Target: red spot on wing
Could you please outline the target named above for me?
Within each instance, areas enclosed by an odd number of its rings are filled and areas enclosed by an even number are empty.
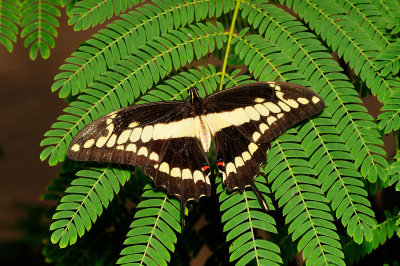
[[[203,172],[207,171],[209,168],[209,166],[205,165],[207,166],[203,166],[202,169]]]
[[[224,162],[219,162],[218,161],[217,166],[224,166]]]

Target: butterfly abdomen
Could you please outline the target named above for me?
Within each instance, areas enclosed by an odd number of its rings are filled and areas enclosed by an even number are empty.
[[[204,116],[197,116],[195,122],[195,127],[197,130],[197,136],[200,140],[204,151],[207,152],[209,151],[211,143],[211,135],[210,128]]]

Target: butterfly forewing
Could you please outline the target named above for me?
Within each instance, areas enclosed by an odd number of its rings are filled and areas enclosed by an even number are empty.
[[[222,175],[228,190],[238,188],[242,190],[247,186],[253,186],[254,178],[259,172],[259,165],[266,161],[266,153],[269,147],[269,142],[279,136],[287,129],[305,119],[322,111],[324,107],[324,103],[320,97],[308,88],[296,84],[277,82],[266,82],[264,83],[252,83],[225,90],[211,95],[205,98],[204,105],[207,110],[207,119],[215,139],[217,166]]]

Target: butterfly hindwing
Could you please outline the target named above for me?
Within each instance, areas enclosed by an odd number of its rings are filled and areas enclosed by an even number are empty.
[[[145,167],[145,173],[153,178],[155,185],[165,187],[169,193],[169,194],[177,196],[185,205],[188,200],[194,200],[198,201],[201,196],[210,196],[211,192],[211,187],[209,177],[210,172],[208,160],[204,152],[198,139],[194,138],[178,138],[169,140],[166,146],[164,154],[156,165]]]
[[[236,188],[242,190],[247,186],[254,186],[254,178],[259,172],[259,165],[266,160],[266,153],[269,147],[269,142],[279,136],[286,130],[303,120],[322,111],[325,103],[316,93],[305,87],[295,84],[279,82],[266,82],[264,83],[252,83],[225,90],[206,97],[204,104],[207,111],[207,120],[214,135],[217,158],[217,164],[225,179],[224,181],[229,191]]]

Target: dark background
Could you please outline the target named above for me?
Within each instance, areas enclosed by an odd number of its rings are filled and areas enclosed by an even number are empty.
[[[59,167],[50,167],[47,162],[40,162],[39,155],[42,149],[39,144],[44,134],[56,120],[66,105],[65,101],[58,98],[57,92],[53,94],[50,89],[54,77],[58,72],[58,68],[71,53],[77,48],[78,44],[86,40],[101,27],[97,27],[87,31],[75,32],[67,23],[67,16],[63,15],[60,21],[59,35],[56,39],[56,48],[52,49],[50,59],[42,60],[39,54],[36,61],[30,61],[29,56],[29,50],[23,47],[23,41],[19,40],[15,45],[13,53],[9,54],[4,47],[0,45],[0,112],[1,116],[0,129],[0,170],[1,174],[0,197],[0,242],[6,243],[16,241],[25,236],[22,230],[16,228],[20,221],[27,218],[26,206],[41,206],[44,210],[49,208],[52,203],[39,200],[40,196],[52,179],[56,177]],[[381,106],[374,97],[367,96],[364,101],[371,114],[376,117]],[[393,135],[385,137],[385,148],[390,158],[394,153]],[[375,197],[375,206],[378,212],[383,210],[383,197],[379,195]],[[201,250],[199,258],[191,264],[200,266],[209,252]],[[43,217],[37,216],[38,222],[46,227],[50,222]]]

